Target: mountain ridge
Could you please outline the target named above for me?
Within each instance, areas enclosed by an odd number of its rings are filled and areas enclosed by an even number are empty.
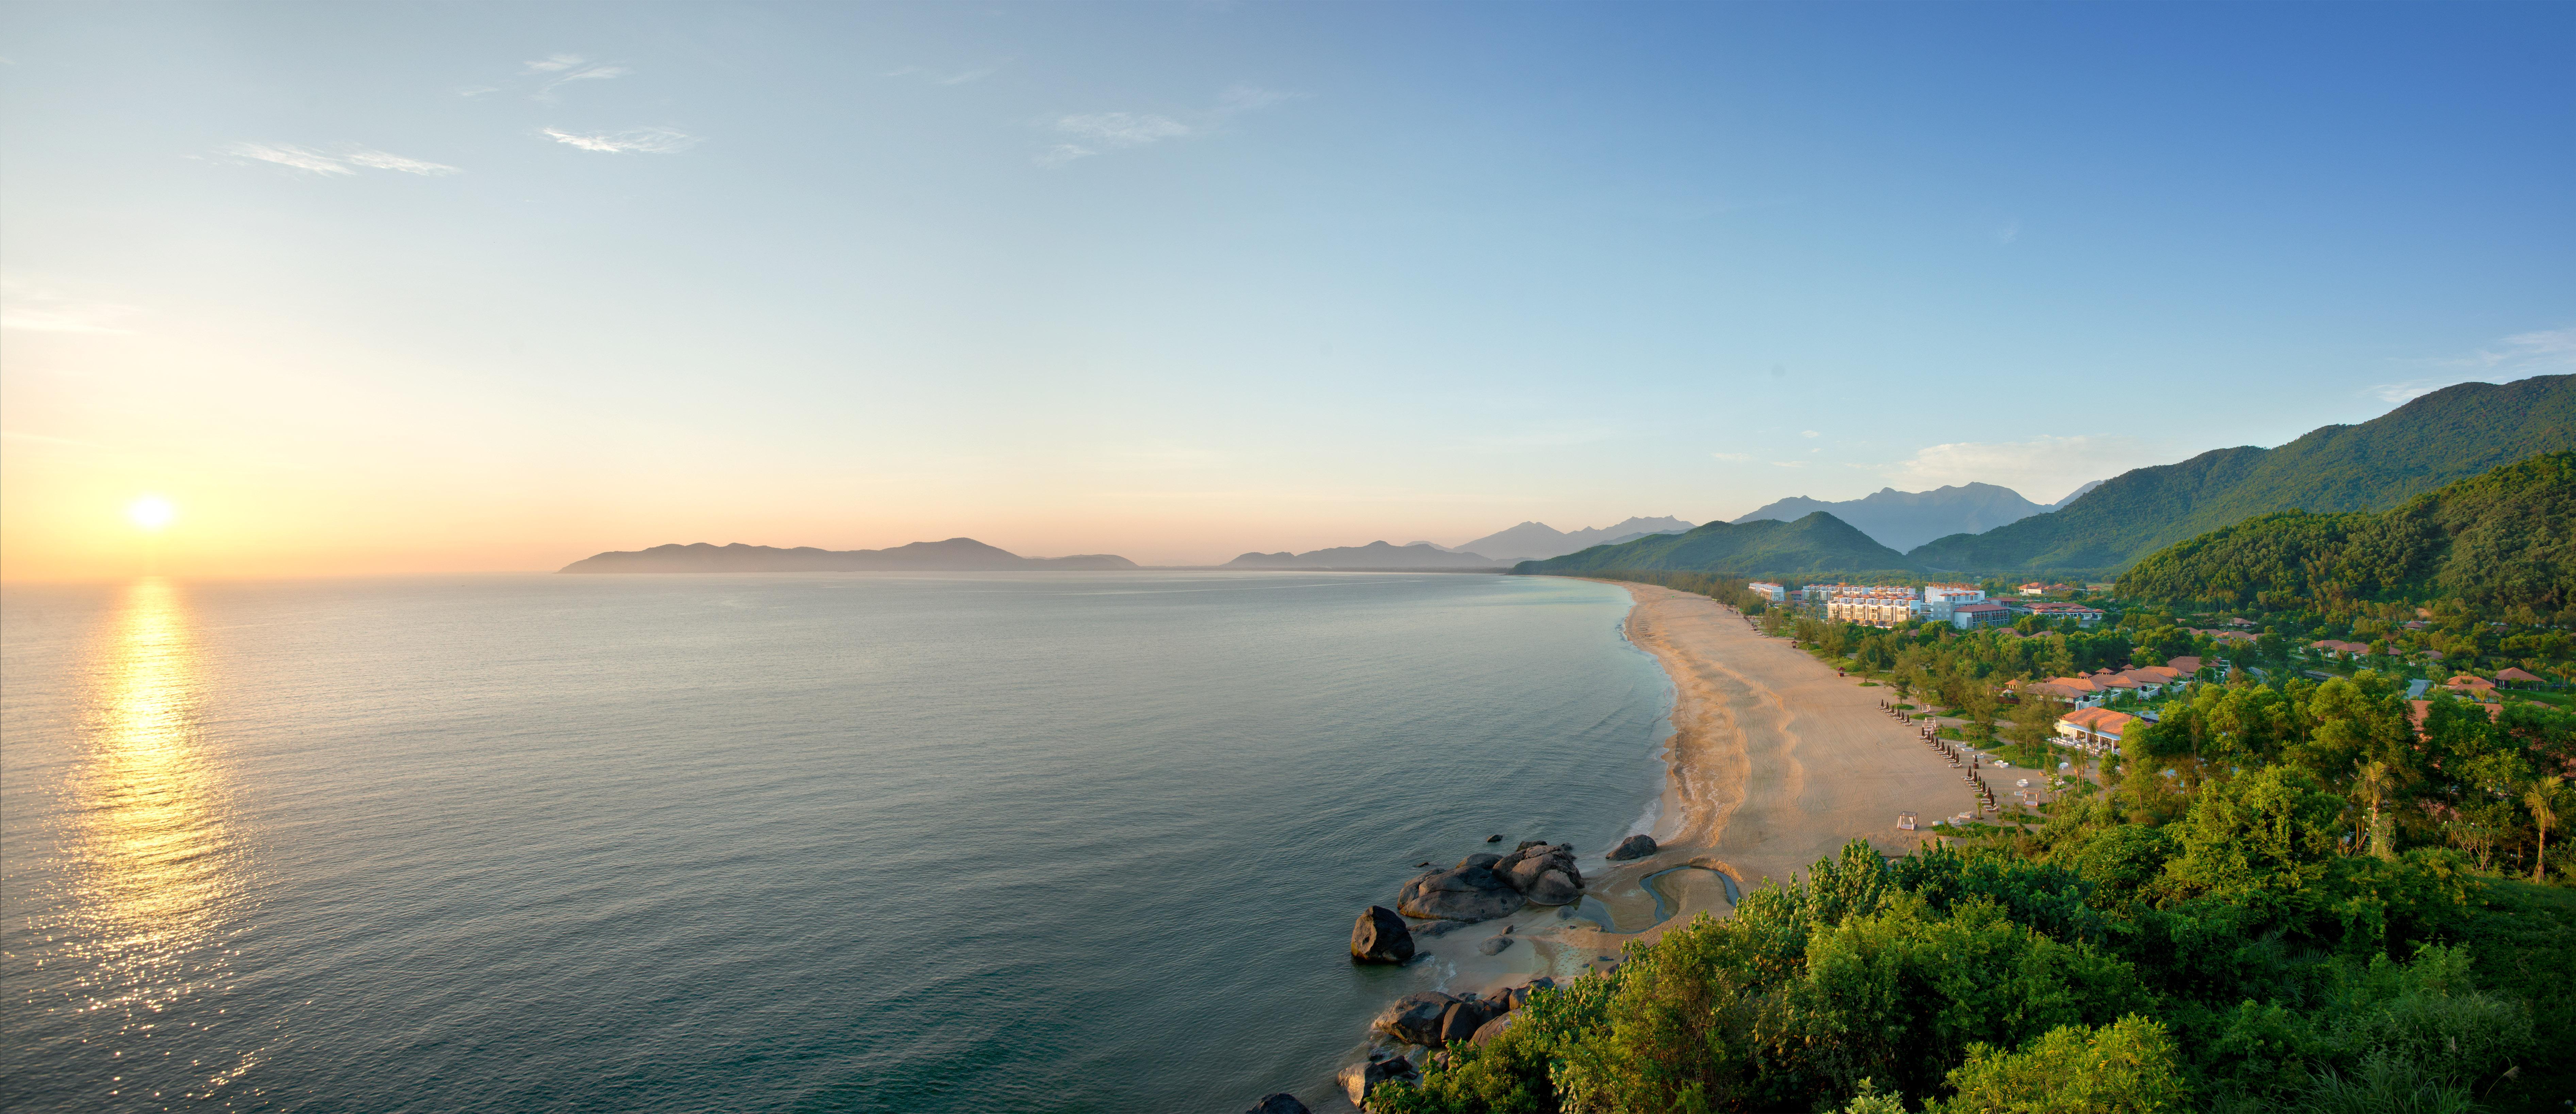
[[[1490,554],[1504,565],[1520,560],[1543,559],[1575,552],[1595,545],[1613,544],[1647,534],[1683,532],[1693,528],[1693,523],[1670,516],[1632,517],[1606,527],[1560,531],[1536,521],[1528,521],[1456,546],[1455,550]]]
[[[2034,503],[2012,489],[1978,482],[1961,485],[1948,485],[1922,492],[1900,492],[1890,486],[1856,500],[1828,501],[1802,496],[1783,498],[1730,521],[1735,524],[1764,520],[1792,521],[1818,511],[1830,513],[1884,545],[1901,552],[1951,534],[1984,532],[2033,515],[2052,512],[2054,505]]]
[[[2576,375],[2554,375],[2495,384],[2467,382],[2430,393],[2365,423],[2322,426],[2276,449],[2245,446],[2210,450],[2177,463],[2135,469],[2103,482],[2054,513],[2024,519],[1978,534],[1954,534],[1909,550],[1907,558],[1933,572],[2072,575],[2121,570],[2163,547],[2266,513],[2300,509],[2317,513],[2384,510],[2446,483],[2542,452],[2576,449]]]
[[[1445,549],[1425,542],[1397,546],[1382,540],[1359,546],[1330,547],[1301,554],[1285,552],[1273,553],[1246,552],[1219,568],[1268,569],[1501,569],[1510,563],[1471,552]]]
[[[1801,576],[1828,573],[1915,572],[1920,570],[1904,556],[1828,512],[1816,511],[1790,522],[1764,519],[1741,523],[1710,522],[1681,534],[1653,536],[1615,545],[1603,545],[1549,559],[1521,562],[1514,573],[1571,573],[1618,570],[1707,571],[1752,575]]]

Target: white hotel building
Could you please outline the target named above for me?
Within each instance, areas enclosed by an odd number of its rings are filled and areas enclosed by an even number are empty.
[[[1895,586],[1811,585],[1805,589],[1808,601],[1823,600],[1827,620],[1890,627],[1909,620],[1951,621],[1954,606],[1985,601],[1983,590],[1965,584],[1935,584],[1920,590]]]

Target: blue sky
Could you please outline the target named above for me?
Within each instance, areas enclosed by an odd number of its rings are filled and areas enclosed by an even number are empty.
[[[192,567],[211,572],[530,568],[668,540],[869,546],[965,534],[1028,553],[1112,551],[1151,561],[1221,560],[1243,550],[1470,537],[1531,517],[1569,529],[1641,514],[1727,518],[1773,499],[1988,480],[2044,501],[2119,470],[2373,417],[2432,385],[2569,371],[2576,362],[2576,9],[2566,5],[232,5],[16,6],[0,17],[0,256],[11,326],[0,334],[0,564],[10,576],[109,571],[132,547],[106,525],[137,491],[168,493]]]

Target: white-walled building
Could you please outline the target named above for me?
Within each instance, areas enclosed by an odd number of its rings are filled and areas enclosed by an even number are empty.
[[[1784,585],[1772,582],[1752,582],[1747,585],[1747,590],[1761,596],[1773,604],[1785,603],[1789,594]]]
[[[1901,622],[1926,617],[1927,604],[1914,595],[1912,589],[1837,594],[1826,600],[1826,616],[1829,621],[1847,622],[1882,627],[1892,627]]]
[[[1972,585],[1952,583],[1927,585],[1922,591],[1927,617],[1937,621],[1950,622],[1953,618],[1953,612],[1956,606],[1985,601],[1984,591]]]

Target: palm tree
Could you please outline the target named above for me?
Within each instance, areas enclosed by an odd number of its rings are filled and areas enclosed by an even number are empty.
[[[2539,833],[2539,843],[2536,849],[2533,882],[2540,883],[2544,877],[2546,836],[2557,820],[2553,807],[2561,780],[2559,776],[2553,775],[2535,780],[2526,790],[2523,801],[2532,814]]]
[[[2390,768],[2385,761],[2373,760],[2362,767],[2355,787],[2369,798],[2368,841],[2371,855],[2383,858],[2393,858],[2393,850],[2389,845],[2388,833],[2382,829],[2380,812],[2384,797],[2394,784]]]

